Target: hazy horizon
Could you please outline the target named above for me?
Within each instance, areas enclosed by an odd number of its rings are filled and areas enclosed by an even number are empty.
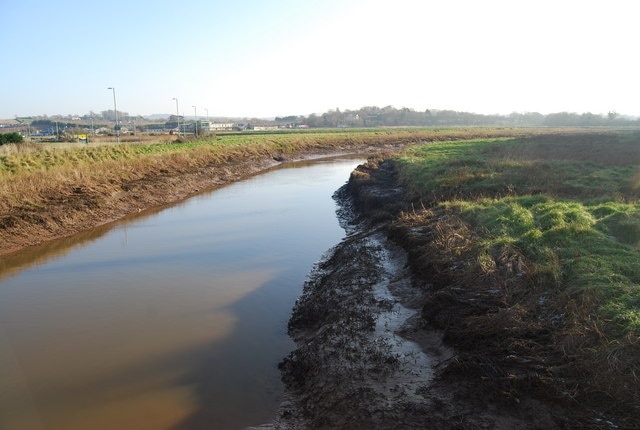
[[[6,66],[0,70],[0,118],[46,115],[79,115],[113,109],[113,93],[108,87],[116,88],[117,110],[143,116],[161,113],[176,114],[176,97],[180,116],[268,118],[326,112],[332,109],[355,110],[365,106],[409,108],[419,111],[434,109],[505,115],[514,112],[572,112],[604,115],[610,111],[633,117],[640,117],[640,88],[636,83],[640,67],[634,56],[639,34],[635,21],[636,6],[632,0],[592,1],[551,1],[461,0],[446,2],[411,0],[328,0],[320,3],[289,0],[223,2],[198,0],[182,4],[163,0],[152,3],[115,0],[107,5],[69,0],[46,2],[28,0],[3,4],[3,22],[0,33],[6,41],[2,53]]]
[[[320,116],[333,110],[331,109],[324,112],[315,112],[308,114],[291,113],[290,115],[278,115],[265,117],[218,115],[214,116],[210,115],[208,117],[212,120],[222,120],[227,119],[248,120],[253,119],[269,121],[290,116],[307,117],[314,115]],[[513,112],[505,114],[483,114],[476,112],[471,112],[457,111],[455,112],[464,113],[477,114],[489,116],[497,115],[498,116],[507,117],[511,114],[541,114],[545,116],[550,115],[566,113],[573,115],[593,114],[606,118],[609,113],[579,112],[552,112],[544,114],[537,112]],[[141,114],[122,111],[118,106],[118,114],[126,113],[131,117],[144,119],[150,121],[167,119],[176,113],[163,113]],[[84,113],[58,114],[45,115],[48,118],[85,117],[89,112]],[[0,118],[0,121],[4,121],[27,118],[37,118],[44,117],[43,113],[35,115],[15,116],[12,118]],[[638,116],[615,112],[617,118],[636,119],[640,119],[640,115]],[[338,109],[342,112],[356,112],[363,108],[372,107],[384,108],[387,106],[362,106],[364,107],[353,109]],[[184,119],[191,120],[195,119],[194,113],[190,114],[181,115]],[[426,110],[433,112],[445,111],[444,109],[431,108]],[[206,114],[202,115],[198,114],[198,119],[203,120],[207,118]],[[113,107],[109,108],[104,111],[113,111]],[[94,113],[99,114],[102,112],[95,112]]]

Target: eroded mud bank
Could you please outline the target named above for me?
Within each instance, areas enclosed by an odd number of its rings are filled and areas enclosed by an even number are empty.
[[[415,330],[417,309],[409,306],[420,301],[407,286],[409,280],[403,253],[386,242],[383,234],[375,231],[352,234],[330,252],[326,259],[315,268],[294,311],[290,324],[290,332],[299,347],[281,364],[284,379],[288,387],[301,395],[294,403],[291,411],[283,410],[283,416],[292,415],[303,417],[306,427],[348,428],[369,428],[373,425],[389,426],[399,424],[416,425],[425,419],[425,395],[433,375],[434,366],[452,354],[440,344],[437,334],[433,334],[434,344],[428,354],[416,344],[401,336],[401,332],[409,333]],[[397,294],[405,294],[403,301]]]
[[[274,422],[263,427],[281,429],[308,428],[330,428],[369,429],[373,428],[496,429],[542,429],[566,427],[561,410],[555,410],[532,398],[523,397],[511,404],[486,395],[482,380],[451,372],[456,366],[458,352],[442,343],[443,334],[428,327],[421,313],[429,294],[428,285],[414,276],[415,269],[408,261],[406,252],[387,238],[388,207],[399,209],[402,190],[397,187],[391,170],[383,167],[376,172],[382,179],[367,187],[345,187],[335,195],[340,205],[339,215],[347,230],[347,237],[327,253],[312,271],[293,312],[288,329],[297,347],[280,365],[288,396]]]

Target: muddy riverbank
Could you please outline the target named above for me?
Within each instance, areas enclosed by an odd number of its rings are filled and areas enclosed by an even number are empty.
[[[343,241],[328,252],[313,270],[295,307],[289,325],[290,334],[297,347],[280,365],[288,393],[275,421],[264,428],[290,429],[303,428],[328,428],[368,429],[372,428],[497,429],[544,429],[567,427],[564,411],[527,396],[511,402],[500,396],[488,396],[482,380],[454,371],[461,353],[443,342],[443,332],[430,327],[422,316],[422,310],[429,297],[428,286],[418,279],[404,249],[388,239],[388,222],[391,213],[401,208],[401,191],[393,180],[393,171],[376,168],[377,180],[364,186],[353,181],[335,194],[340,206],[339,215],[348,233]]]

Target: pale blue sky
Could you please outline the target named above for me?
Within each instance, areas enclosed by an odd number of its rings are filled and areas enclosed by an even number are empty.
[[[482,0],[321,0],[150,1],[0,0],[0,32],[2,65],[0,69],[0,118],[46,114],[85,114],[114,108],[110,85],[116,88],[118,109],[132,114],[175,113],[174,97],[178,97],[181,114],[192,115],[197,105],[198,115],[223,116],[266,117],[324,112],[330,109],[355,109],[368,105],[461,110],[482,113],[538,112],[547,113],[563,111],[605,113],[611,110],[640,117],[640,63],[637,56],[640,33],[637,0]]]

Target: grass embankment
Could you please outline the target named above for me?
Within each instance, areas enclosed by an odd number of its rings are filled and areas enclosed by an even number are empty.
[[[504,129],[464,129],[444,130],[422,129],[372,129],[351,131],[258,133],[248,134],[228,134],[196,141],[127,143],[96,146],[96,144],[58,147],[46,144],[0,145],[0,253],[83,230],[144,209],[179,200],[199,190],[238,179],[280,160],[306,153],[331,153],[343,151],[375,150],[390,145],[400,145],[426,140],[453,139],[484,136],[521,135],[523,131]]]
[[[581,425],[598,426],[597,411],[617,418],[617,425],[626,428],[640,426],[640,142],[640,134],[591,133],[575,135],[549,135],[520,139],[488,139],[430,144],[408,149],[394,161],[401,181],[409,191],[414,210],[404,212],[398,223],[404,241],[413,241],[413,258],[426,270],[434,292],[424,309],[424,316],[432,325],[445,330],[446,338],[462,350],[451,369],[490,380],[509,399],[518,400],[521,395],[533,392],[587,409]]]

